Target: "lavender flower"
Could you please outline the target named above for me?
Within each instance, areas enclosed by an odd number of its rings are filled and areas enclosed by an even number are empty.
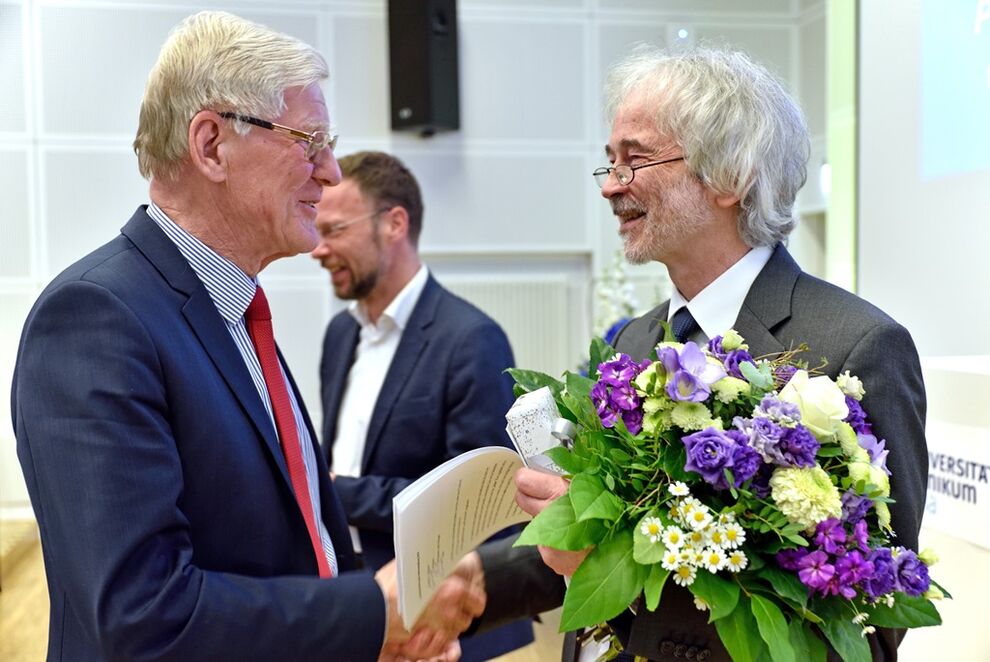
[[[845,399],[849,412],[845,420],[858,434],[872,434],[872,426],[868,421],[864,410],[860,402],[846,394]]]
[[[727,372],[732,376],[743,379],[743,375],[739,368],[740,363],[748,362],[755,365],[755,361],[748,351],[741,349],[737,349],[728,353],[722,360]]]
[[[711,384],[726,376],[724,369],[709,363],[705,355],[695,342],[687,342],[679,351],[670,345],[659,347],[658,358],[671,378],[667,385],[667,395],[675,401],[702,402],[708,398],[711,392]]]
[[[885,440],[878,441],[874,435],[870,434],[857,434],[857,440],[860,446],[868,452],[872,465],[883,470],[888,476],[892,474],[886,465],[886,459],[889,451],[885,447]]]
[[[855,548],[864,553],[869,552],[868,541],[868,525],[866,519],[862,519],[854,524],[853,531],[850,538],[850,542],[854,543]]]
[[[631,382],[644,369],[649,365],[649,361],[637,363],[626,354],[620,354],[611,360],[599,364],[599,381],[592,387],[590,395],[603,426],[607,428],[613,428],[620,415],[631,434],[638,434],[642,427],[642,412],[640,408],[641,400]]]
[[[635,435],[639,433],[642,429],[643,417],[643,410],[637,407],[636,409],[628,410],[624,410],[622,413],[622,418],[625,425],[630,434]]]
[[[811,467],[816,465],[815,457],[821,445],[808,429],[801,425],[791,428],[785,428],[778,447],[783,461],[781,466]]]
[[[896,586],[896,575],[897,567],[890,548],[877,548],[870,553],[868,560],[873,565],[873,574],[861,583],[862,588],[871,598],[876,599],[893,591]]]
[[[930,581],[928,568],[917,556],[914,551],[901,547],[895,559],[896,567],[896,585],[898,589],[911,596],[919,596],[929,589]]]
[[[852,600],[856,595],[855,586],[873,574],[874,570],[872,563],[865,559],[860,551],[854,550],[836,559],[835,564],[836,573],[826,592],[833,595],[841,595],[847,599]]]
[[[709,427],[699,432],[683,437],[681,442],[685,445],[687,452],[687,460],[684,467],[685,471],[691,471],[701,474],[704,480],[719,489],[727,489],[728,485],[724,473],[725,468],[731,469],[734,465],[734,450],[736,445],[734,440],[723,432],[712,427]]]
[[[869,498],[860,495],[852,490],[847,490],[842,496],[842,516],[843,520],[854,524],[864,519],[873,503]]]
[[[793,549],[785,549],[778,552],[775,556],[777,562],[783,569],[791,571],[798,571],[801,567],[800,563],[805,556],[811,552],[803,548],[795,548]]]
[[[723,347],[722,343],[723,339],[723,335],[717,335],[709,340],[706,346],[707,352],[720,361],[724,363],[728,353]]]
[[[765,417],[783,426],[792,426],[800,422],[801,417],[798,405],[788,402],[783,401],[778,398],[771,395],[765,395],[762,399],[759,406],[754,409],[754,417]]]

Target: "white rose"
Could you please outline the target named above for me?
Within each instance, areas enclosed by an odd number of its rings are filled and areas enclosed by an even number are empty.
[[[784,401],[797,405],[801,414],[801,423],[818,437],[830,437],[836,433],[839,425],[848,415],[848,407],[845,401],[845,395],[833,381],[826,376],[809,377],[806,370],[798,370],[781,392],[779,398]]]
[[[860,401],[865,394],[864,386],[859,378],[851,375],[848,370],[838,376],[836,381],[837,385],[842,392],[856,400]]]

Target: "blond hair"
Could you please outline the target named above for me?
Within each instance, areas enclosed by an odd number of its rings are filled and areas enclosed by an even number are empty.
[[[328,68],[325,59],[312,47],[297,39],[225,12],[200,12],[187,18],[174,29],[165,43],[149,76],[141,106],[138,130],[133,145],[138,158],[140,172],[146,178],[170,179],[188,155],[188,126],[194,115],[204,109],[234,111],[267,119],[277,118],[285,110],[284,91],[291,87],[311,85],[327,78]],[[236,129],[243,133],[249,128],[238,121]]]

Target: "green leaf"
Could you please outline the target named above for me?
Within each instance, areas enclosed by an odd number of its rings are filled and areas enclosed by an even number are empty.
[[[579,474],[574,477],[568,491],[575,516],[578,522],[590,519],[598,519],[612,522],[616,520],[622,515],[624,508],[623,502],[614,494],[606,489],[604,483],[596,477],[588,474]]]
[[[796,662],[795,652],[790,642],[787,621],[778,606],[771,601],[759,595],[753,594],[751,598],[751,608],[763,641],[768,645],[773,662]]]
[[[890,628],[912,628],[939,625],[942,621],[938,610],[931,601],[922,597],[915,597],[897,593],[894,607],[888,607],[882,603],[878,603],[870,612],[869,622],[875,626]]]
[[[819,626],[830,644],[845,662],[871,662],[871,653],[867,639],[861,635],[861,627],[851,622],[851,618],[828,618]]]
[[[635,600],[642,590],[649,569],[633,560],[633,541],[630,531],[623,531],[607,542],[595,548],[579,567],[573,576],[565,596],[560,627],[562,632],[595,625],[619,614]]]
[[[588,462],[575,453],[562,446],[549,448],[545,453],[551,460],[569,474],[574,475],[582,472],[587,468]]]
[[[738,367],[744,378],[748,382],[755,388],[762,390],[770,390],[773,386],[773,380],[768,363],[762,361],[759,367],[749,362],[741,362]]]
[[[652,542],[650,536],[641,532],[641,523],[645,517],[637,521],[633,530],[634,552],[634,559],[639,563],[646,565],[656,564],[660,562],[666,550],[666,548],[662,541]],[[646,516],[653,516],[652,512]]]
[[[649,573],[644,585],[644,594],[646,606],[649,611],[655,611],[658,606],[663,588],[670,574],[670,572],[658,564],[650,565]]]
[[[599,375],[598,370],[598,366],[602,363],[608,360],[615,354],[615,350],[600,337],[594,337],[589,348],[589,378],[593,379],[597,379]]]
[[[514,546],[543,545],[566,551],[579,551],[598,543],[605,536],[605,526],[598,520],[590,520],[576,523],[574,511],[569,498],[558,498],[537,515],[523,530]]]
[[[590,392],[597,381],[581,375],[569,372],[565,374],[565,383],[567,392],[577,397],[588,399],[590,406]]]
[[[734,662],[755,662],[760,656],[769,655],[769,651],[759,634],[755,618],[751,612],[748,600],[744,595],[739,601],[737,607],[726,616],[715,621],[715,625],[720,638]]]
[[[595,407],[589,396],[576,395],[568,389],[561,394],[560,399],[563,404],[574,416],[577,423],[588,428],[595,429],[601,427],[601,421],[597,414]]]
[[[839,457],[843,455],[843,452],[841,448],[837,446],[821,446],[816,454],[818,458],[819,457]]]
[[[823,641],[814,631],[806,621],[796,618],[789,623],[789,638],[798,659],[810,662],[827,662],[827,649]]]
[[[539,389],[545,386],[549,387],[555,398],[556,399],[563,390],[564,385],[561,381],[541,372],[530,370],[515,368],[510,368],[505,371],[515,380],[516,384],[524,388],[526,392],[531,392]]]
[[[736,582],[723,579],[705,570],[698,570],[695,581],[688,587],[692,593],[706,602],[709,606],[710,613],[709,622],[716,621],[726,616],[735,609],[740,600],[740,587]]]
[[[759,576],[769,582],[777,594],[793,603],[806,607],[808,600],[808,590],[795,573],[788,572],[776,567],[767,566],[759,572]]]

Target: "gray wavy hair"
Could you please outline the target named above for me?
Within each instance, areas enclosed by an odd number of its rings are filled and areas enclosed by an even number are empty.
[[[793,207],[797,193],[806,180],[810,145],[806,123],[800,109],[775,76],[742,53],[703,48],[668,54],[652,47],[642,46],[612,68],[605,83],[606,113],[609,122],[632,95],[655,107],[657,129],[682,147],[689,167],[707,187],[718,193],[735,195],[741,200],[738,226],[741,237],[750,246],[773,246],[786,238],[796,224]]]
[[[291,87],[307,86],[327,78],[329,73],[326,61],[318,51],[299,40],[225,12],[207,12],[189,16],[173,30],[162,48],[157,61],[148,78],[140,111],[139,126],[133,146],[138,157],[140,173],[146,178],[172,178],[180,165],[188,156],[188,125],[194,115],[203,109],[230,110],[267,119],[278,117],[285,110],[284,90]],[[244,135],[249,129],[243,122],[235,122],[235,129]]]

